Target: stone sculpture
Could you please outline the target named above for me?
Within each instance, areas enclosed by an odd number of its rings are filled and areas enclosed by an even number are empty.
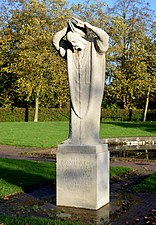
[[[53,36],[53,43],[55,47],[59,52],[61,56],[67,58],[69,84],[71,100],[70,115],[70,130],[68,139],[62,144],[58,146],[57,157],[57,205],[77,207],[93,209],[98,209],[109,202],[109,153],[107,144],[101,144],[99,137],[101,104],[104,90],[105,68],[105,53],[108,48],[108,40],[109,38],[106,32],[85,22],[73,17],[67,24],[67,26]],[[95,36],[91,38],[87,38],[86,35],[88,30],[92,31]]]
[[[96,144],[100,143],[99,137],[101,104],[103,96],[105,75],[105,53],[108,48],[108,40],[109,38],[106,32],[86,22],[84,22],[74,17],[67,23],[67,26],[60,31],[55,34],[53,38],[53,43],[55,47],[59,52],[61,56],[67,58],[68,72],[69,83],[71,100],[70,125],[69,138],[63,143],[70,144],[76,144],[80,145],[89,144]],[[86,38],[87,30],[91,30],[95,36],[91,38]]]

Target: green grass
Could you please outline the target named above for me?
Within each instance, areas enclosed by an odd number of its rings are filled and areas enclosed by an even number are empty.
[[[55,181],[56,177],[56,164],[52,162],[42,162],[26,160],[18,160],[14,159],[0,158],[0,197],[18,192],[22,192],[28,188],[29,187],[43,183],[52,183]],[[128,172],[131,168],[123,167],[111,167],[111,177],[118,176]]]
[[[56,146],[60,143],[67,138],[68,130],[68,122],[64,121],[63,122],[59,121],[61,122],[41,122],[37,123],[31,122],[27,123],[21,122],[1,122],[0,125],[0,144],[16,146],[17,146],[40,147],[45,148]]]
[[[105,137],[125,137],[142,136],[156,136],[156,122],[104,122],[106,123],[102,123],[101,126],[100,136],[104,138]]]
[[[55,163],[47,162],[43,162],[24,160],[18,160],[12,159],[0,158],[0,197],[18,192],[22,192],[29,187],[37,185],[43,183],[51,183],[55,181],[55,171],[56,171],[55,167]]]
[[[55,221],[50,219],[42,218],[26,218],[14,217],[4,216],[0,216],[0,224],[9,225],[23,225],[27,224],[32,225],[82,225],[82,223],[75,222],[63,221]]]
[[[154,174],[150,175],[141,181],[137,184],[133,186],[132,190],[135,192],[144,192],[142,193],[147,192],[152,193],[156,193],[156,171]]]
[[[110,174],[110,176],[111,178],[116,177],[122,176],[122,175],[127,173],[133,169],[131,167],[117,166],[113,166],[115,167],[111,167]]]
[[[66,121],[57,121],[53,122],[37,122],[39,123],[30,122],[26,123],[22,122],[0,122],[0,144],[3,145],[22,146],[47,148],[54,147],[61,143],[63,140],[67,139],[68,133],[69,123]],[[119,137],[142,136],[156,136],[156,122],[101,122],[100,138],[113,137]]]

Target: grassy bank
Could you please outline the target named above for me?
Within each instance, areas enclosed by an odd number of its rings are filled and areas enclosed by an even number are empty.
[[[26,123],[22,122],[0,122],[0,144],[3,145],[22,146],[47,148],[56,146],[62,142],[63,140],[67,139],[68,134],[69,124],[67,121],[57,121],[59,122],[53,121],[55,122],[37,122],[39,123],[30,122]],[[102,122],[101,125],[100,134],[100,138],[113,137],[148,136],[156,136],[156,122],[148,122],[142,123],[144,122]]]
[[[129,167],[119,166],[113,166],[115,167],[111,167],[110,172],[110,178],[117,177],[123,176],[122,175],[127,173],[131,170],[133,169]]]
[[[13,194],[19,192],[25,192],[28,188],[33,186],[37,187],[39,184],[46,183],[53,185],[55,185],[56,173],[56,164],[51,162],[40,162],[36,161],[24,160],[8,159],[0,158],[0,197],[7,197],[8,194]],[[75,224],[79,225],[82,223],[74,223],[67,221],[55,221],[50,219],[40,218],[24,218],[16,217],[0,216],[0,224],[11,225],[15,225],[13,224],[20,225],[26,224],[41,225],[50,225],[54,224],[61,225],[71,225]],[[156,177],[156,172],[143,180],[138,183],[140,184],[133,186],[133,191],[137,192],[143,191],[155,193]],[[110,175],[111,179],[115,177],[118,179],[121,176],[128,173],[133,169],[131,168],[120,166],[115,167],[111,167],[110,171]]]
[[[27,123],[21,122],[1,122],[0,125],[0,144],[16,146],[41,147],[46,148],[56,146],[57,144],[62,142],[62,140],[66,139],[68,131],[68,123],[63,121],[64,122],[61,121],[57,122],[41,122],[37,123],[31,122]]]
[[[75,222],[63,221],[55,221],[50,219],[42,218],[28,218],[12,217],[4,216],[0,216],[0,224],[9,225],[29,225],[27,224],[32,225],[82,225],[82,223]]]
[[[44,183],[48,183],[52,184],[55,180],[55,171],[56,171],[54,163],[25,160],[18,160],[12,159],[0,158],[0,197],[18,192],[22,192],[26,190],[29,187],[37,185]]]
[[[145,178],[140,182],[133,186],[132,190],[135,192],[144,192],[142,193],[146,192],[155,193],[156,195],[156,171],[154,174],[150,175]]]
[[[28,188],[32,186],[36,186],[43,183],[50,183],[51,185],[55,182],[56,172],[56,164],[52,162],[44,162],[25,160],[18,160],[14,159],[0,158],[0,197],[18,192],[22,192],[26,190]],[[122,167],[111,167],[111,177],[118,176],[122,174],[127,173],[132,168]]]

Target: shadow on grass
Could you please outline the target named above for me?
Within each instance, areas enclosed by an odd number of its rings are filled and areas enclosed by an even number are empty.
[[[133,184],[131,188],[132,191],[135,192],[146,193],[150,193],[155,194],[156,192],[155,185],[156,187],[156,171],[155,173],[148,175],[146,175],[139,177],[138,178]]]
[[[19,164],[17,162],[22,160],[11,160],[7,161],[8,159],[6,161],[6,167],[5,164],[0,163],[0,187],[1,195],[13,194],[13,193],[22,191],[30,194],[31,191],[31,195],[37,195],[35,194],[37,193],[30,190],[39,189],[47,185],[51,187],[53,194],[55,193],[55,170],[52,166],[51,171],[51,176],[47,176],[46,172],[45,175],[37,174],[34,167],[34,171],[26,170],[26,168],[25,167],[22,171],[22,165],[20,169],[14,168],[13,168],[15,164]],[[10,167],[9,169],[9,165],[10,163]]]
[[[114,126],[117,126],[125,128],[135,128],[133,129],[137,128],[138,130],[138,128],[143,131],[154,133],[156,133],[156,122],[137,122],[139,123],[135,122],[109,122],[103,121],[102,123],[106,124],[110,124]]]

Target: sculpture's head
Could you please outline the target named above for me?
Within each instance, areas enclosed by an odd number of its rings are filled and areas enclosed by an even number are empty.
[[[78,50],[79,51],[84,49],[86,44],[87,44],[87,42],[84,38],[84,37],[86,34],[86,29],[83,22],[80,20],[74,17],[72,19],[68,21],[68,25],[69,31],[67,33],[67,39],[72,45],[74,50]]]
[[[84,37],[87,32],[86,28],[83,21],[80,20],[74,17],[73,17],[68,21],[68,25],[69,31],[71,31],[77,33],[81,36]]]

